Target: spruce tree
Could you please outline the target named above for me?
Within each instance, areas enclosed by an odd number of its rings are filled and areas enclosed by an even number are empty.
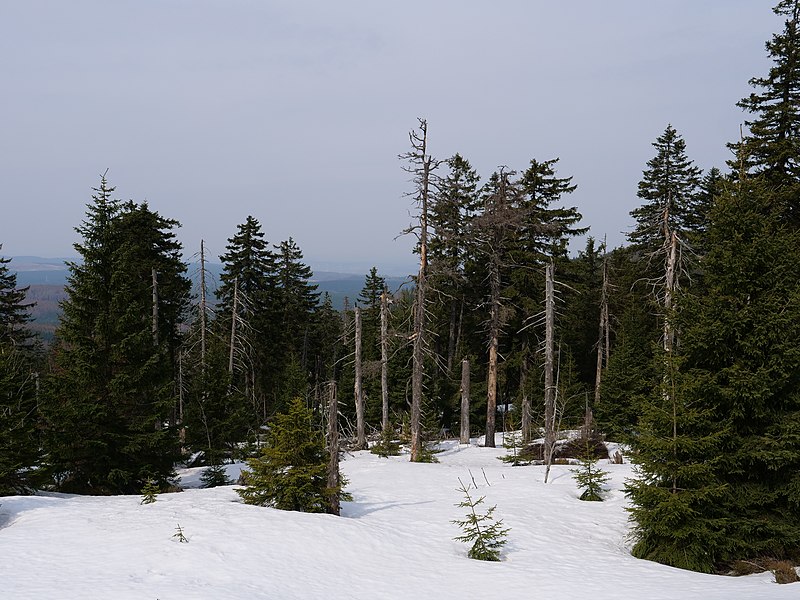
[[[683,240],[687,231],[691,230],[696,220],[694,208],[700,182],[701,170],[686,156],[686,143],[670,124],[652,145],[656,148],[656,156],[647,162],[647,167],[639,184],[637,196],[644,202],[641,206],[630,212],[637,225],[628,237],[633,244],[647,254],[654,254],[663,250],[665,240],[675,231]]]
[[[87,212],[87,218],[77,230],[83,240],[74,246],[83,258],[82,263],[71,263],[62,316],[58,329],[59,345],[56,350],[56,369],[48,382],[46,446],[50,465],[62,490],[96,493],[137,493],[149,477],[162,484],[171,476],[178,447],[176,432],[168,425],[175,404],[176,356],[184,310],[188,302],[189,284],[173,229],[179,224],[150,210],[147,205],[123,204],[111,198],[113,191],[103,176]]]
[[[261,415],[266,414],[269,393],[278,379],[280,369],[270,349],[275,346],[280,338],[280,322],[281,308],[279,303],[278,292],[276,256],[265,239],[259,221],[249,215],[245,222],[237,226],[237,233],[228,240],[225,254],[219,257],[223,265],[219,288],[215,292],[219,302],[214,327],[214,334],[224,340],[228,351],[228,366],[231,387],[241,399],[249,399]]]
[[[464,499],[455,506],[469,509],[464,519],[451,521],[464,530],[464,534],[453,539],[472,544],[468,553],[469,558],[478,560],[491,561],[499,561],[501,548],[506,542],[506,537],[509,529],[502,527],[503,521],[494,521],[494,512],[497,506],[492,506],[483,514],[478,513],[476,509],[484,502],[485,497],[473,498],[469,491],[470,487],[459,480],[460,486],[457,490],[464,495]]]
[[[326,452],[323,432],[313,425],[313,415],[301,399],[297,398],[291,402],[286,413],[276,415],[271,424],[268,442],[260,457],[248,460],[249,470],[245,472],[246,487],[237,491],[245,503],[303,512],[328,512],[331,506],[329,499],[331,495],[343,495],[341,488],[331,490],[327,486],[328,457]]]
[[[750,131],[742,141],[731,145],[735,152],[735,160],[731,161],[731,166],[738,170],[743,166],[745,173],[764,174],[767,184],[775,186],[795,185],[800,181],[800,29],[800,0],[782,0],[772,9],[777,15],[785,16],[784,29],[774,35],[766,44],[767,53],[773,64],[766,76],[751,78],[750,85],[757,90],[737,103],[739,107],[752,114],[754,119],[745,122]],[[794,194],[794,199],[788,199],[794,220],[798,218],[798,203]]]

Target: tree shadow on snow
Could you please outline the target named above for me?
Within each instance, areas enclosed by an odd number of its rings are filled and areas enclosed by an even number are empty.
[[[343,516],[350,518],[361,518],[372,513],[396,507],[421,505],[434,503],[430,499],[429,501],[409,502],[404,503],[398,502],[367,503],[359,502],[347,502],[342,504],[343,512]]]

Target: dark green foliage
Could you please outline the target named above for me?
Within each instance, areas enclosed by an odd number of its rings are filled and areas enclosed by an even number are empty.
[[[176,355],[180,341],[179,330],[188,301],[189,283],[174,230],[179,224],[150,210],[146,204],[121,203],[111,198],[113,190],[103,178],[88,208],[86,221],[77,229],[83,241],[75,246],[84,262],[71,264],[63,313],[58,330],[59,344],[55,350],[56,369],[48,381],[45,406],[47,458],[60,490],[95,493],[138,493],[149,477],[162,484],[171,476],[179,447],[175,430],[168,425],[176,400]],[[153,269],[157,278],[158,327],[153,330]]]
[[[31,360],[13,347],[0,343],[0,495],[14,495],[31,492],[34,485],[33,479],[37,473],[32,467],[36,466],[40,459],[40,441],[37,429],[38,417],[36,391],[36,373],[32,372]]]
[[[176,533],[171,537],[181,543],[187,543],[190,541],[185,536],[184,531],[180,525],[178,524],[175,529]]]
[[[785,559],[795,556],[800,543],[800,368],[800,288],[800,233],[787,225],[771,190],[758,180],[751,180],[721,197],[712,215],[709,253],[704,262],[706,288],[702,296],[684,299],[681,315],[683,358],[672,362],[663,383],[671,386],[651,395],[635,441],[641,475],[629,488],[638,539],[633,554],[677,566],[708,572],[724,562],[768,556]]]
[[[36,384],[39,376],[35,371],[35,355],[30,332],[25,328],[29,320],[29,310],[32,305],[25,302],[26,290],[17,288],[16,274],[9,271],[8,265],[11,260],[0,257],[0,495],[10,495],[30,492],[34,485],[35,469],[41,454],[38,428],[39,418]]]
[[[609,481],[608,472],[599,469],[590,437],[585,435],[581,440],[578,440],[582,447],[582,451],[579,457],[580,467],[572,470],[573,475],[578,487],[582,492],[579,499],[585,501],[603,501],[603,485]]]
[[[653,144],[657,151],[656,156],[647,163],[647,167],[639,184],[638,196],[645,203],[630,213],[637,223],[629,238],[632,243],[646,253],[658,252],[664,245],[665,239],[676,231],[683,240],[685,233],[697,226],[695,207],[701,172],[686,155],[686,145],[682,138],[672,126],[668,125],[665,131]]]
[[[763,175],[769,184],[781,187],[798,183],[800,179],[800,33],[799,29],[800,3],[796,0],[781,0],[773,10],[776,14],[785,16],[784,30],[775,34],[766,44],[767,53],[773,63],[766,77],[755,77],[750,80],[750,85],[757,90],[740,101],[737,105],[753,115],[753,121],[745,121],[749,131],[742,142],[731,144],[736,153],[736,158],[730,162],[734,169],[740,169],[740,162],[744,165],[745,171]],[[798,203],[796,197],[791,203],[793,217],[797,218]]]
[[[313,426],[311,412],[299,398],[292,401],[286,414],[277,414],[271,422],[268,443],[264,448],[261,456],[248,461],[249,471],[245,472],[246,487],[237,491],[245,503],[304,512],[328,512],[330,507],[329,497],[335,494],[342,497],[342,489],[327,489],[327,473],[328,457],[325,451],[324,437],[321,431]]]
[[[24,302],[29,288],[17,288],[17,274],[8,270],[11,259],[0,256],[0,344],[6,346],[27,346],[32,333],[25,326],[30,320],[30,310],[34,304]]]
[[[400,442],[395,439],[395,432],[394,428],[390,426],[381,432],[381,436],[378,442],[374,444],[370,447],[370,452],[384,458],[388,458],[390,456],[397,456],[400,454],[401,446]]]
[[[487,561],[499,561],[501,548],[506,542],[506,535],[511,530],[502,527],[502,520],[494,521],[494,513],[496,506],[490,507],[483,515],[475,511],[484,502],[485,496],[474,499],[469,492],[470,487],[459,480],[460,486],[457,490],[464,495],[464,500],[455,505],[460,508],[467,508],[468,512],[463,520],[456,520],[450,521],[459,526],[464,531],[463,535],[455,537],[454,539],[468,544],[472,544],[468,553],[469,558]]]
[[[205,469],[200,479],[202,488],[210,488],[231,485],[233,482],[228,476],[224,465],[220,464],[213,464]]]
[[[141,505],[155,503],[157,500],[157,496],[160,491],[159,487],[156,482],[152,480],[148,480],[144,486],[141,491],[142,497],[140,503]]]
[[[217,359],[225,370],[229,370],[230,349],[233,342],[233,373],[228,374],[231,391],[237,393],[240,405],[237,412],[247,412],[252,405],[252,412],[262,416],[273,410],[269,393],[279,378],[281,365],[269,350],[272,344],[264,341],[278,340],[280,333],[279,326],[281,311],[278,295],[277,272],[277,258],[265,239],[259,221],[249,215],[244,223],[239,225],[236,234],[227,240],[226,253],[219,257],[223,265],[219,288],[215,292],[219,302],[216,318],[211,329],[223,343],[224,350]],[[236,323],[233,329],[231,321],[235,317]]]

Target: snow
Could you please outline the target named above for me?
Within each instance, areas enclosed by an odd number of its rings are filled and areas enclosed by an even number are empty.
[[[364,451],[346,456],[342,464],[354,501],[344,504],[342,517],[287,512],[241,504],[234,486],[159,495],[156,503],[141,506],[139,497],[88,497],[54,494],[0,499],[0,596],[7,600],[92,599],[138,600],[367,599],[435,598],[464,600],[475,596],[615,599],[639,598],[658,599],[748,600],[797,597],[799,585],[777,585],[770,573],[735,578],[692,573],[633,558],[629,552],[626,500],[620,488],[632,473],[630,464],[602,464],[611,475],[606,503],[581,502],[568,466],[553,465],[550,484],[543,484],[543,466],[512,467],[496,459],[506,451],[445,442],[437,464],[410,464],[407,456],[381,458]],[[467,546],[451,539],[462,532],[449,521],[463,517],[463,510],[454,505],[463,498],[456,490],[460,480],[475,485],[510,530],[501,563],[488,563],[467,559]],[[202,467],[181,472],[183,486],[197,488]],[[183,544],[173,537],[179,524],[189,541]],[[240,466],[231,465],[228,474],[236,479]]]

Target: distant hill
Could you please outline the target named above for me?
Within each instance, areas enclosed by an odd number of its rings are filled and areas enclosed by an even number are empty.
[[[17,274],[17,283],[19,287],[29,287],[27,300],[36,303],[31,312],[34,320],[30,328],[35,331],[45,340],[51,340],[60,314],[59,302],[66,297],[64,289],[69,271],[65,263],[71,259],[22,256],[12,258],[8,268]],[[363,287],[366,274],[358,274],[327,271],[315,272],[311,282],[317,284],[319,293],[329,293],[334,307],[339,310],[343,309],[345,297],[349,298],[351,307]],[[216,263],[207,263],[207,270],[210,275],[208,285],[211,292],[215,291],[223,265]],[[386,277],[387,286],[393,292],[409,281],[409,277]],[[189,265],[188,273],[197,286],[199,282],[199,270],[196,265]]]

